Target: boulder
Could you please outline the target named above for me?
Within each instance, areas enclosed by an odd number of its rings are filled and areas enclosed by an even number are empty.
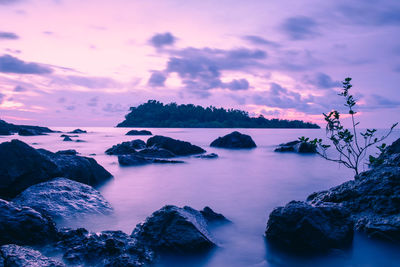
[[[83,134],[88,132],[86,130],[76,129],[67,133],[74,134]]]
[[[46,244],[49,242],[56,240],[57,233],[54,222],[48,217],[28,207],[17,205],[17,204],[0,199],[0,245],[8,244],[27,245],[37,245]]]
[[[130,130],[130,131],[125,134],[128,135],[152,135],[152,133],[150,131],[146,130]]]
[[[176,157],[176,155],[170,151],[162,148],[146,148],[139,151],[138,150],[138,155],[145,157],[152,158],[171,158]]]
[[[153,261],[155,256],[152,250],[138,243],[135,239],[120,231],[104,231],[100,233],[91,233],[82,228],[76,230],[66,229],[59,230],[59,241],[54,248],[62,253],[64,261],[71,265],[102,266],[147,266]]]
[[[182,161],[161,159],[144,157],[139,155],[140,154],[130,154],[126,155],[119,155],[118,157],[118,161],[121,166],[136,166],[154,163],[174,163],[172,164],[179,163],[185,163]]]
[[[200,212],[205,219],[208,223],[226,223],[231,221],[226,218],[226,217],[219,213],[214,212],[210,207],[207,206],[200,211]]]
[[[120,144],[115,145],[112,147],[106,150],[105,153],[109,155],[122,155],[131,154],[136,152],[136,150],[145,148],[146,147],[146,143],[143,141],[139,139],[136,139],[136,140],[124,142]]]
[[[89,186],[69,179],[61,178],[57,178],[52,180],[29,187],[12,200],[13,202],[22,206],[28,206],[50,217],[54,220],[68,220],[75,219],[84,215],[93,214],[106,215],[112,213],[112,207],[103,197],[98,191]]]
[[[195,156],[196,158],[211,159],[218,158],[218,155],[214,153],[210,153],[210,154],[199,155]]]
[[[255,142],[252,139],[249,135],[242,134],[236,131],[233,132],[222,137],[219,137],[210,144],[211,147],[228,148],[255,148],[256,146]]]
[[[10,245],[4,245],[0,247],[0,266],[11,267],[15,266],[24,267],[36,266],[45,267],[63,267],[66,265],[58,260],[46,257],[40,252],[36,250],[26,247],[19,246],[12,244]]]
[[[348,246],[352,243],[353,235],[353,223],[351,219],[348,210],[338,205],[313,206],[305,202],[296,201],[292,201],[284,207],[279,207],[273,210],[269,217],[265,234],[268,241],[272,244],[285,249],[297,251],[316,252],[320,252],[335,248],[343,248]]]
[[[288,152],[307,153],[315,153],[317,152],[317,148],[316,145],[311,144],[307,142],[303,142],[298,140],[294,141],[293,141],[286,143],[281,144],[273,151],[278,152]]]
[[[184,156],[196,154],[200,154],[206,152],[205,150],[200,147],[191,144],[191,143],[179,140],[174,139],[169,137],[161,136],[156,136],[152,137],[147,140],[147,147],[160,148],[162,148],[170,151],[176,155],[180,156]]]
[[[69,136],[65,136],[67,137],[64,137],[63,141],[73,141]]]
[[[180,208],[172,205],[168,205],[155,212],[143,223],[137,225],[132,234],[140,243],[149,246],[158,251],[182,253],[196,253],[208,250],[216,246],[207,229],[208,227],[208,219],[215,218],[209,215],[207,220],[201,212],[189,207]],[[211,213],[206,210],[207,215]]]

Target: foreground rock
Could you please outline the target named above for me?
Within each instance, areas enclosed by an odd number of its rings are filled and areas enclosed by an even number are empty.
[[[128,132],[127,131],[126,135],[152,135],[152,133],[150,131],[146,130],[132,130]]]
[[[69,220],[77,218],[83,215],[93,214],[106,215],[112,213],[112,207],[103,197],[98,191],[87,185],[64,178],[57,178],[50,181],[31,186],[13,199],[14,203],[24,206],[28,206],[50,217],[54,220],[64,219],[65,220]]]
[[[27,247],[23,247],[16,245],[5,245],[0,247],[0,266],[10,267],[15,266],[15,267],[19,266],[24,267],[34,266],[47,267],[63,267],[66,265],[61,262],[55,259],[48,258],[38,251]]]
[[[86,130],[76,129],[67,133],[74,134],[83,134],[88,132]]]
[[[106,150],[105,153],[109,155],[123,155],[135,153],[137,150],[142,149],[146,147],[146,143],[143,141],[139,139],[136,139],[136,140],[124,142],[120,144],[115,145],[112,147]]]
[[[56,132],[46,127],[35,126],[25,125],[17,125],[5,122],[4,120],[0,120],[0,135],[10,135],[15,133],[19,133],[21,135],[31,136],[32,135],[43,135],[49,133]]]
[[[19,140],[13,140],[9,142],[0,143],[0,198],[4,198],[9,199],[15,196],[30,186],[47,181],[56,177],[64,177],[94,186],[102,183],[113,176],[93,159],[74,155],[53,153],[43,149],[36,149]]]
[[[219,216],[210,209],[204,212],[208,215],[204,216],[201,212],[186,206],[183,209],[175,206],[165,206],[152,214],[144,223],[137,225],[132,234],[140,242],[153,248],[158,251],[184,253],[196,253],[210,249],[216,246],[207,229],[209,223],[217,221],[225,221],[226,219]]]
[[[287,143],[281,144],[273,151],[278,152],[288,152],[307,153],[317,153],[316,146],[309,143],[297,140],[295,141],[289,142]]]
[[[292,201],[284,207],[277,208],[270,214],[265,234],[268,240],[273,244],[286,249],[300,251],[315,252],[324,251],[333,248],[344,248],[351,244],[353,237],[353,224],[349,217],[349,213],[346,209],[336,205],[330,205],[314,207],[304,202],[300,202]]]
[[[164,163],[162,164],[169,163],[175,164],[178,163],[184,163],[184,161],[170,160],[161,159],[144,157],[137,154],[129,154],[127,155],[119,155],[118,157],[118,161],[121,166],[138,166],[147,164],[158,163]]]
[[[76,230],[64,229],[59,232],[59,242],[55,245],[56,249],[62,252],[64,261],[72,265],[101,266],[146,266],[154,260],[154,252],[136,241],[137,240],[120,231],[104,231],[100,233],[91,233],[86,230],[81,228]]]
[[[54,241],[56,238],[56,227],[51,219],[28,207],[24,207],[4,200],[0,200],[0,245],[7,244],[30,245],[39,245],[48,243]]]
[[[170,151],[176,155],[180,156],[184,156],[196,154],[200,154],[206,152],[205,150],[200,147],[191,144],[191,143],[179,140],[174,139],[169,137],[161,136],[156,136],[152,137],[147,140],[147,147],[160,148],[162,148]]]
[[[249,135],[242,134],[236,131],[222,137],[219,137],[210,144],[211,147],[230,148],[255,148],[256,146],[255,142],[252,139]]]

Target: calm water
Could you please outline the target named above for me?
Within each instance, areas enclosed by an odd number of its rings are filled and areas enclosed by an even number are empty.
[[[58,133],[46,136],[28,137],[13,136],[38,148],[44,148],[55,152],[64,149],[75,149],[84,156],[95,153],[94,158],[103,166],[114,175],[114,179],[98,189],[115,209],[115,215],[106,217],[87,218],[78,222],[65,222],[68,227],[85,227],[93,231],[110,230],[122,230],[130,234],[137,223],[141,222],[153,212],[167,204],[181,206],[188,205],[197,209],[207,206],[223,214],[234,223],[210,230],[221,248],[199,258],[172,258],[164,261],[160,266],[400,266],[400,247],[369,240],[363,236],[356,235],[352,249],[348,251],[336,251],[326,255],[310,258],[290,255],[269,249],[263,236],[268,216],[272,209],[293,200],[303,200],[314,191],[327,189],[352,178],[352,172],[334,163],[326,161],[315,155],[282,154],[273,152],[275,145],[296,139],[300,136],[324,137],[324,130],[260,129],[242,129],[238,131],[252,136],[258,147],[251,150],[231,150],[211,148],[209,144],[216,138],[232,131],[231,129],[150,129],[153,133],[191,142],[219,155],[218,159],[185,158],[186,164],[166,165],[151,165],[136,167],[119,167],[116,156],[108,156],[104,154],[105,150],[115,144],[137,138],[125,135],[128,129],[114,128],[84,128],[90,132],[79,136],[86,143],[63,142]],[[395,132],[391,140],[400,137],[400,132]],[[0,141],[6,141],[14,137],[2,137]],[[68,131],[73,129],[64,127],[57,130]],[[137,137],[146,141],[148,137]]]

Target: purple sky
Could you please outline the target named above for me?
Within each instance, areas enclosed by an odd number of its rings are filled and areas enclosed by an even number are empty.
[[[10,122],[56,126],[113,126],[122,121],[130,106],[135,106],[152,98],[165,102],[189,103],[238,108],[249,111],[253,115],[263,114],[267,118],[276,117],[321,122],[322,113],[341,106],[341,99],[336,93],[339,82],[348,76],[353,78],[353,92],[359,101],[359,117],[362,122],[361,127],[387,127],[400,119],[400,1],[388,0],[282,0],[278,1],[184,0],[133,1],[129,0],[0,0],[0,117]]]

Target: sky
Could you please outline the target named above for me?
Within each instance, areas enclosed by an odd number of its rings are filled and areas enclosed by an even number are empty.
[[[252,117],[262,115],[267,118],[298,119],[323,124],[323,113],[335,109],[345,112],[342,99],[338,94],[343,78],[352,77],[352,92],[358,101],[357,120],[361,121],[360,127],[387,128],[400,119],[400,0],[247,0],[154,0],[150,1],[128,0],[0,0],[0,118],[13,123],[53,126],[113,126],[122,121],[130,108],[152,99],[166,103],[193,104],[247,110]]]

